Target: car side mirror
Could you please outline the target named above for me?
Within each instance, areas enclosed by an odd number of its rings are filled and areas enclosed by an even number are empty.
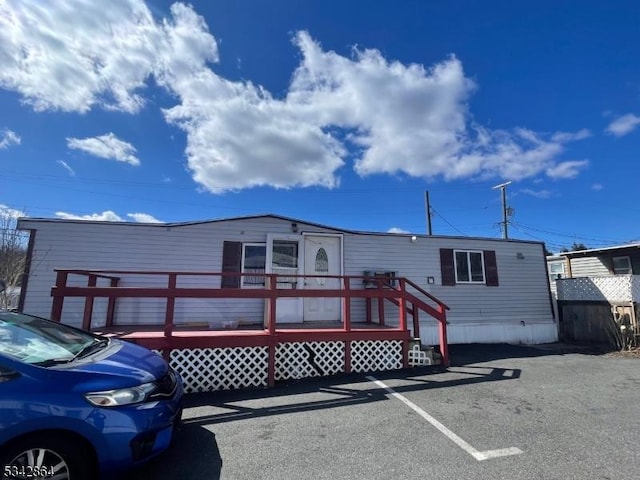
[[[14,370],[11,369],[7,367],[0,365],[0,384],[14,379],[20,376],[20,374]]]
[[[0,293],[2,293],[6,290],[7,286],[5,281],[1,279],[0,280]]]

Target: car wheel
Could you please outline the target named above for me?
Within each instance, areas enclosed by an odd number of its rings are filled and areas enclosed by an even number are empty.
[[[19,441],[9,446],[0,456],[0,464],[4,469],[0,474],[1,480],[30,479],[82,480],[93,478],[93,474],[91,461],[84,445],[74,439],[62,437],[55,438],[48,435],[30,437]]]

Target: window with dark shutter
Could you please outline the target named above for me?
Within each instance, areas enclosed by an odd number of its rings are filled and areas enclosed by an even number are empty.
[[[224,275],[224,273],[241,273],[242,251],[242,242],[223,241],[222,270],[223,275],[221,281],[221,288],[240,288],[240,275]]]
[[[454,253],[453,249],[440,249],[440,257],[441,269],[442,285],[447,286],[454,286],[456,283],[454,260]]]
[[[483,252],[484,260],[484,264],[486,279],[486,286],[499,286],[497,264],[495,251],[491,251],[485,250]]]

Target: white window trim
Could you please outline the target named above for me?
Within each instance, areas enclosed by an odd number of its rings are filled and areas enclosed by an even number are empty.
[[[454,258],[454,269],[456,284],[486,284],[486,275],[485,268],[484,255],[483,251],[479,250],[454,250],[453,256]],[[481,257],[481,264],[483,280],[481,281],[472,281],[471,266],[470,255],[468,255],[472,253],[479,253]],[[458,280],[457,257],[457,253],[466,253],[468,262],[468,270],[469,280]]]
[[[265,274],[266,272],[266,243],[258,242],[252,242],[244,243],[243,241],[242,245],[241,268],[241,280],[240,284],[241,288],[254,289],[264,289],[266,285],[245,285],[245,278],[244,274],[248,272],[245,271],[245,258],[246,248],[251,246],[256,247],[265,247]]]
[[[549,277],[551,281],[557,280],[559,278],[566,278],[566,271],[565,266],[566,264],[564,260],[552,260],[548,262],[548,269]],[[553,272],[553,267],[560,264],[562,272]],[[560,277],[557,276],[560,275]]]

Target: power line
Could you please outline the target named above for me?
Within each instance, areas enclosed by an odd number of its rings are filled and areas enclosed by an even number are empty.
[[[594,237],[580,236],[582,235],[564,233],[556,231],[548,230],[541,228],[525,224],[512,222],[512,224],[519,226],[521,228],[557,236],[568,238],[575,240],[577,239],[595,242],[600,242],[604,244],[619,243],[624,243],[619,240],[607,239]]]
[[[447,220],[432,207],[431,208],[432,212],[437,215],[447,224],[453,229],[459,233],[464,236],[468,236],[467,235],[452,224]]]

